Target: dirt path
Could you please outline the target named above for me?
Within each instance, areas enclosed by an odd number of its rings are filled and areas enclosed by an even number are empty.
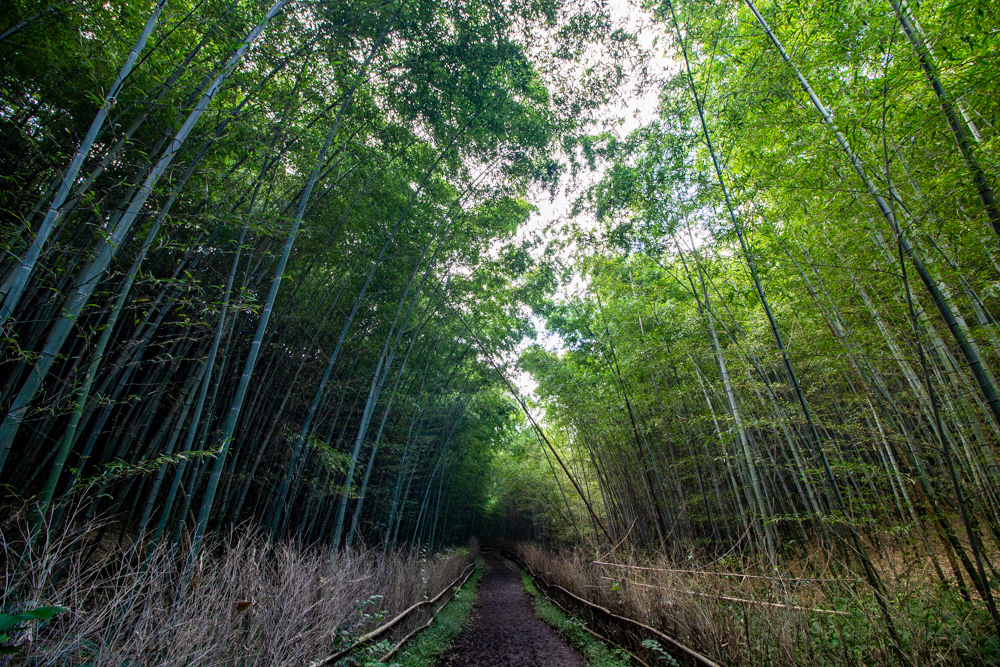
[[[485,572],[480,581],[476,599],[467,628],[438,662],[439,666],[521,667],[526,666],[571,667],[583,667],[584,662],[581,656],[562,641],[553,629],[536,616],[530,598],[523,588],[519,571],[512,563],[495,554],[484,554]]]

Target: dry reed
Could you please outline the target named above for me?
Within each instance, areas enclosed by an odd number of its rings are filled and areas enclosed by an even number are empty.
[[[0,532],[3,566],[0,611],[17,612],[42,606],[58,606],[68,609],[47,623],[30,624],[15,634],[12,642],[20,652],[11,664],[52,665],[80,664],[116,666],[127,664],[242,665],[303,665],[378,625],[380,621],[435,593],[457,577],[474,555],[470,550],[453,550],[427,558],[407,550],[380,558],[376,551],[335,551],[288,542],[270,543],[259,531],[246,527],[209,537],[195,560],[185,545],[161,544],[152,548],[141,540],[119,544],[93,544],[100,525],[93,522],[53,534],[44,530],[30,547],[24,521],[9,520]],[[400,637],[424,620],[424,611],[394,629]]]
[[[861,664],[899,664],[899,655],[888,644],[888,634],[871,593],[864,584],[850,577],[769,576],[757,571],[674,563],[662,556],[622,552],[603,559],[584,549],[551,551],[533,544],[508,545],[542,578],[613,612],[656,628],[722,664],[742,665]],[[954,589],[946,589],[925,579],[893,580],[887,584],[894,620],[906,641],[901,650],[910,664],[939,665],[989,662],[994,656],[990,647],[988,617],[973,604],[963,603]]]

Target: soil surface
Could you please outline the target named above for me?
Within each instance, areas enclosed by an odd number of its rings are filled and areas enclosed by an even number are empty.
[[[509,561],[496,554],[484,553],[485,566],[467,628],[436,664],[443,666],[521,667],[526,666],[565,667],[583,667],[585,663],[580,655],[566,644],[551,627],[538,618],[535,614],[531,599],[522,586],[520,571]]]

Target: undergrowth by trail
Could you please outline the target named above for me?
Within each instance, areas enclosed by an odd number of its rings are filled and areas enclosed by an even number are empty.
[[[807,562],[790,558],[783,563],[783,576],[773,576],[737,560],[693,565],[647,554],[622,552],[596,563],[590,551],[552,551],[530,544],[511,545],[526,564],[546,580],[613,612],[657,628],[721,664],[767,665],[794,667],[801,665],[893,665],[877,603],[862,585],[838,578],[835,570],[811,569]],[[896,566],[894,578],[886,578],[884,584],[906,664],[918,666],[979,664],[1000,665],[1000,645],[989,633],[989,615],[982,607],[970,609],[958,590],[941,588],[914,564],[912,571]]]
[[[406,550],[380,556],[370,550],[309,547],[293,541],[269,541],[261,531],[246,527],[206,536],[199,559],[191,559],[188,545],[163,541],[153,548],[144,540],[127,543],[98,543],[101,523],[93,521],[67,532],[46,531],[31,545],[26,545],[30,525],[0,522],[0,561],[6,565],[0,573],[0,665],[87,665],[91,667],[194,664],[301,667],[341,649],[416,603],[440,592],[463,573],[478,545],[425,556]],[[428,618],[425,609],[398,626],[391,642]]]
[[[375,661],[363,663],[368,667],[376,667],[389,664],[393,667],[432,667],[440,656],[447,650],[455,639],[466,627],[475,598],[479,580],[483,572],[482,558],[478,558],[476,571],[440,612],[432,624],[412,639],[390,663]],[[377,655],[382,655],[391,647],[385,646],[383,650],[377,651]]]
[[[591,635],[585,630],[581,621],[566,614],[543,596],[539,591],[527,573],[522,571],[521,576],[524,588],[531,595],[536,613],[540,618],[554,628],[562,637],[583,654],[588,667],[633,667],[634,663],[623,649],[614,648]]]

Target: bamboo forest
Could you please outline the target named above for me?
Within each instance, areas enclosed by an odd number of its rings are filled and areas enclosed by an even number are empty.
[[[1000,3],[982,0],[0,0],[0,665],[1000,665]],[[529,647],[538,635],[560,653]]]

